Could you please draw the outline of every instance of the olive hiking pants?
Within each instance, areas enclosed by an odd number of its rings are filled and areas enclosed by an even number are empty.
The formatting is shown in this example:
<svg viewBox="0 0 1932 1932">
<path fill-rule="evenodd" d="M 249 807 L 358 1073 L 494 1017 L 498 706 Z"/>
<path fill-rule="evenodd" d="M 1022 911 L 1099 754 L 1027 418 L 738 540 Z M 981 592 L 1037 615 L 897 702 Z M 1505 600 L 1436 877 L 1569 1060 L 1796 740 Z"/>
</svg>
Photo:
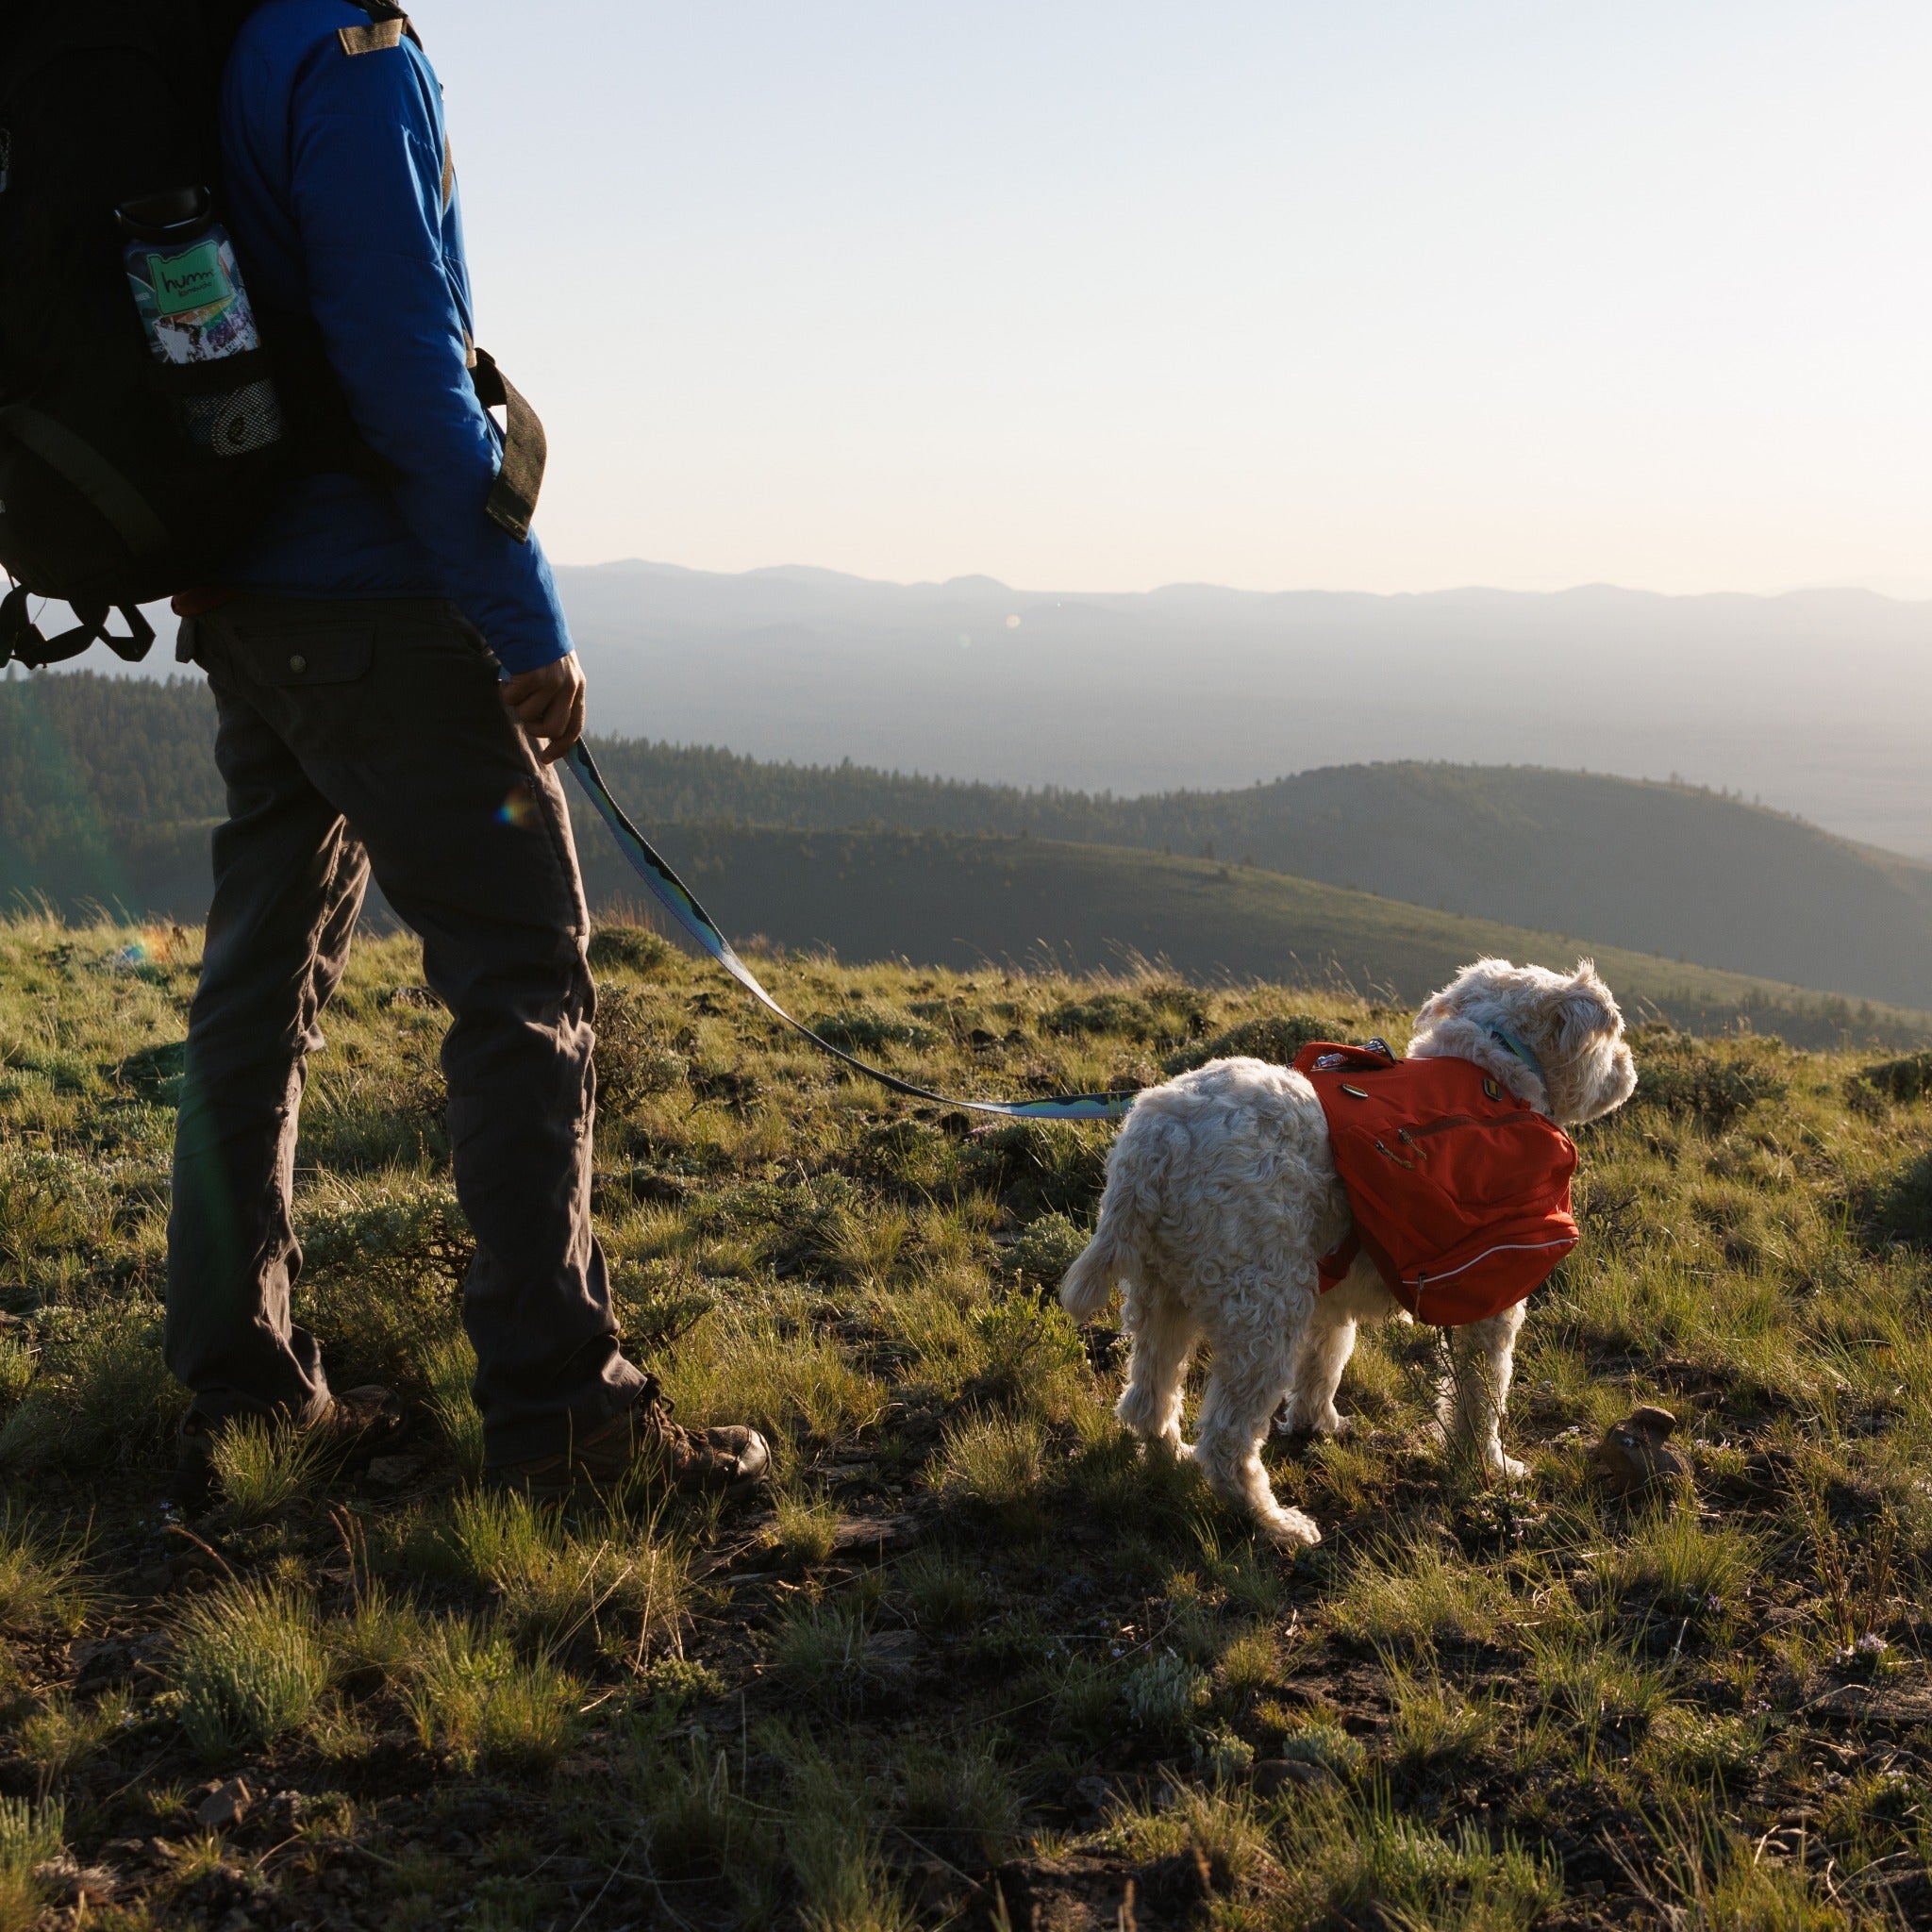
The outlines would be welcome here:
<svg viewBox="0 0 1932 1932">
<path fill-rule="evenodd" d="M 593 991 L 585 955 L 588 921 L 562 789 L 504 708 L 494 658 L 453 607 L 431 601 L 326 602 L 245 596 L 184 623 L 184 648 L 207 672 L 218 707 L 217 756 L 229 815 L 213 836 L 214 891 L 202 973 L 191 1012 L 169 1232 L 166 1359 L 210 1423 L 251 1412 L 308 1422 L 325 1410 L 329 1393 L 317 1338 L 291 1320 L 291 1297 L 300 1262 L 290 1207 L 307 1057 L 324 1044 L 318 1018 L 340 982 L 371 873 L 394 909 L 423 939 L 425 977 L 454 1016 L 442 1047 L 455 1186 L 476 1242 L 461 1311 L 478 1363 L 475 1386 L 491 1466 L 553 1454 L 622 1410 L 642 1380 L 621 1352 L 591 1213 Z"/>
</svg>

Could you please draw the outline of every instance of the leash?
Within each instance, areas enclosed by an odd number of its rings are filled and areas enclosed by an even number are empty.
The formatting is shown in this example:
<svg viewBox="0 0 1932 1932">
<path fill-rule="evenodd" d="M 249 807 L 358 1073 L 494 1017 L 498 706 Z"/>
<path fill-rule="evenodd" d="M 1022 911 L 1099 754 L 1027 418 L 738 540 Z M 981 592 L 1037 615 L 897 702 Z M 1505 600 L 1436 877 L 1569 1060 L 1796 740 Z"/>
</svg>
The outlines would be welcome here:
<svg viewBox="0 0 1932 1932">
<path fill-rule="evenodd" d="M 828 1056 L 891 1090 L 923 1101 L 1007 1118 L 1074 1122 L 1119 1119 L 1132 1106 L 1133 1094 L 1074 1094 L 1014 1102 L 960 1099 L 932 1091 L 865 1062 L 814 1032 L 781 1008 L 737 955 L 720 928 L 616 803 L 581 738 L 563 759 L 605 823 L 626 860 L 679 927 L 777 1019 Z"/>
</svg>

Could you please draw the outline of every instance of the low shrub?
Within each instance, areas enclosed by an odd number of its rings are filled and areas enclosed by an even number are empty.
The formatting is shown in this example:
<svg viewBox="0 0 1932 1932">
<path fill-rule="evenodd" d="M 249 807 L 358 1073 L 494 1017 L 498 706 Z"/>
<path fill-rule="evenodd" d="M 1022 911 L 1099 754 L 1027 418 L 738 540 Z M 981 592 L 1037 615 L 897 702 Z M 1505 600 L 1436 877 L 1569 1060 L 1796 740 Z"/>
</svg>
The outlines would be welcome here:
<svg viewBox="0 0 1932 1932">
<path fill-rule="evenodd" d="M 218 1759 L 240 1748 L 264 1748 L 301 1727 L 314 1711 L 329 1678 L 329 1661 L 313 1602 L 275 1584 L 230 1581 L 191 1603 L 176 1627 L 169 1674 L 178 1696 L 179 1720 L 192 1748 L 206 1759 Z"/>
<path fill-rule="evenodd" d="M 1189 1046 L 1168 1057 L 1162 1068 L 1170 1076 L 1190 1071 L 1214 1060 L 1234 1058 L 1251 1058 L 1280 1065 L 1290 1065 L 1303 1047 L 1313 1041 L 1334 1038 L 1337 1023 L 1303 1013 L 1259 1018 L 1244 1022 L 1210 1040 Z"/>
<path fill-rule="evenodd" d="M 1639 1074 L 1632 1105 L 1699 1122 L 1711 1130 L 1722 1130 L 1758 1103 L 1783 1097 L 1789 1091 L 1789 1077 L 1783 1066 L 1785 1049 L 1774 1040 L 1745 1037 L 1713 1040 L 1678 1034 L 1668 1027 L 1641 1027 L 1631 1038 Z"/>
<path fill-rule="evenodd" d="M 1121 1693 L 1128 1717 L 1135 1726 L 1158 1741 L 1171 1743 L 1183 1737 L 1208 1698 L 1210 1682 L 1186 1657 L 1160 1652 L 1138 1663 L 1125 1674 Z"/>
<path fill-rule="evenodd" d="M 677 962 L 677 948 L 655 931 L 641 925 L 615 924 L 599 925 L 591 935 L 588 948 L 589 962 L 593 969 L 605 971 L 620 968 L 646 978 L 658 976 Z"/>
<path fill-rule="evenodd" d="M 1914 1102 L 1932 1092 L 1932 1053 L 1921 1052 L 1867 1065 L 1859 1070 L 1857 1079 L 1866 1087 L 1899 1104 Z"/>
<path fill-rule="evenodd" d="M 875 1053 L 893 1044 L 922 1049 L 936 1044 L 942 1036 L 935 1029 L 893 1009 L 859 1002 L 816 1016 L 808 1022 L 810 1029 L 831 1044 L 852 1053 Z"/>
<path fill-rule="evenodd" d="M 125 1301 L 60 1310 L 61 1321 L 42 1328 L 46 1341 L 39 1367 L 22 1400 L 0 1428 L 0 1468 L 23 1472 L 125 1467 L 144 1461 L 171 1431 L 184 1398 L 169 1373 L 161 1353 L 162 1309 L 150 1302 Z"/>
<path fill-rule="evenodd" d="M 18 1513 L 9 1504 L 0 1514 L 0 1630 L 20 1638 L 55 1633 L 71 1634 L 79 1629 L 91 1606 L 92 1594 L 82 1578 L 80 1551 L 43 1538 L 30 1518 Z"/>
</svg>

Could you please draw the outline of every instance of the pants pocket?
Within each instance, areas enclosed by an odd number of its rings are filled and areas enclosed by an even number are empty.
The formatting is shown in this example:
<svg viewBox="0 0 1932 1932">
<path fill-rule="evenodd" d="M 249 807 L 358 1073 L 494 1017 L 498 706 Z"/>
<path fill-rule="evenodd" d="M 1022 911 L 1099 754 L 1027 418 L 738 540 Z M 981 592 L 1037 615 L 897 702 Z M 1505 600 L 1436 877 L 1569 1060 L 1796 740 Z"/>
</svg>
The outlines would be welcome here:
<svg viewBox="0 0 1932 1932">
<path fill-rule="evenodd" d="M 264 687 L 288 690 L 352 683 L 368 675 L 374 661 L 375 625 L 352 624 L 341 625 L 278 628 L 255 632 L 238 626 L 235 634 L 238 655 L 246 673 Z"/>
</svg>

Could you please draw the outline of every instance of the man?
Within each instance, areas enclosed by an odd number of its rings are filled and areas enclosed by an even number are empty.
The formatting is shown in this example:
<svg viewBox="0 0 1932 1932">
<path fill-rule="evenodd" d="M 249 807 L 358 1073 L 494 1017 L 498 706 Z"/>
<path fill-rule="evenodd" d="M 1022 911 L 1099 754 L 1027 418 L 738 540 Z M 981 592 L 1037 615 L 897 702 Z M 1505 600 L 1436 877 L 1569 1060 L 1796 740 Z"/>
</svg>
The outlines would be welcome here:
<svg viewBox="0 0 1932 1932">
<path fill-rule="evenodd" d="M 340 981 L 370 874 L 423 940 L 425 976 L 455 1016 L 443 1048 L 455 1182 L 477 1243 L 464 1295 L 490 1479 L 544 1496 L 618 1478 L 643 1457 L 685 1486 L 742 1487 L 766 1472 L 767 1444 L 742 1426 L 691 1432 L 671 1422 L 656 1383 L 623 1356 L 590 1207 L 593 1088 L 587 910 L 556 764 L 584 728 L 585 687 L 547 564 L 524 518 L 499 514 L 504 443 L 473 385 L 469 285 L 439 88 L 426 58 L 393 8 L 331 0 L 267 0 L 243 21 L 223 76 L 221 121 L 226 215 L 252 299 L 288 344 L 312 343 L 321 380 L 283 375 L 285 409 L 315 459 L 208 591 L 184 597 L 184 647 L 209 675 L 230 817 L 214 836 L 215 889 L 201 981 L 192 1009 L 170 1228 L 167 1360 L 195 1398 L 180 1436 L 184 1492 L 205 1488 L 218 1434 L 238 1417 L 261 1417 L 371 1450 L 401 1419 L 382 1390 L 331 1394 L 315 1338 L 290 1321 L 290 1289 L 300 1260 L 289 1212 L 298 1108 L 319 1014 Z"/>
</svg>

